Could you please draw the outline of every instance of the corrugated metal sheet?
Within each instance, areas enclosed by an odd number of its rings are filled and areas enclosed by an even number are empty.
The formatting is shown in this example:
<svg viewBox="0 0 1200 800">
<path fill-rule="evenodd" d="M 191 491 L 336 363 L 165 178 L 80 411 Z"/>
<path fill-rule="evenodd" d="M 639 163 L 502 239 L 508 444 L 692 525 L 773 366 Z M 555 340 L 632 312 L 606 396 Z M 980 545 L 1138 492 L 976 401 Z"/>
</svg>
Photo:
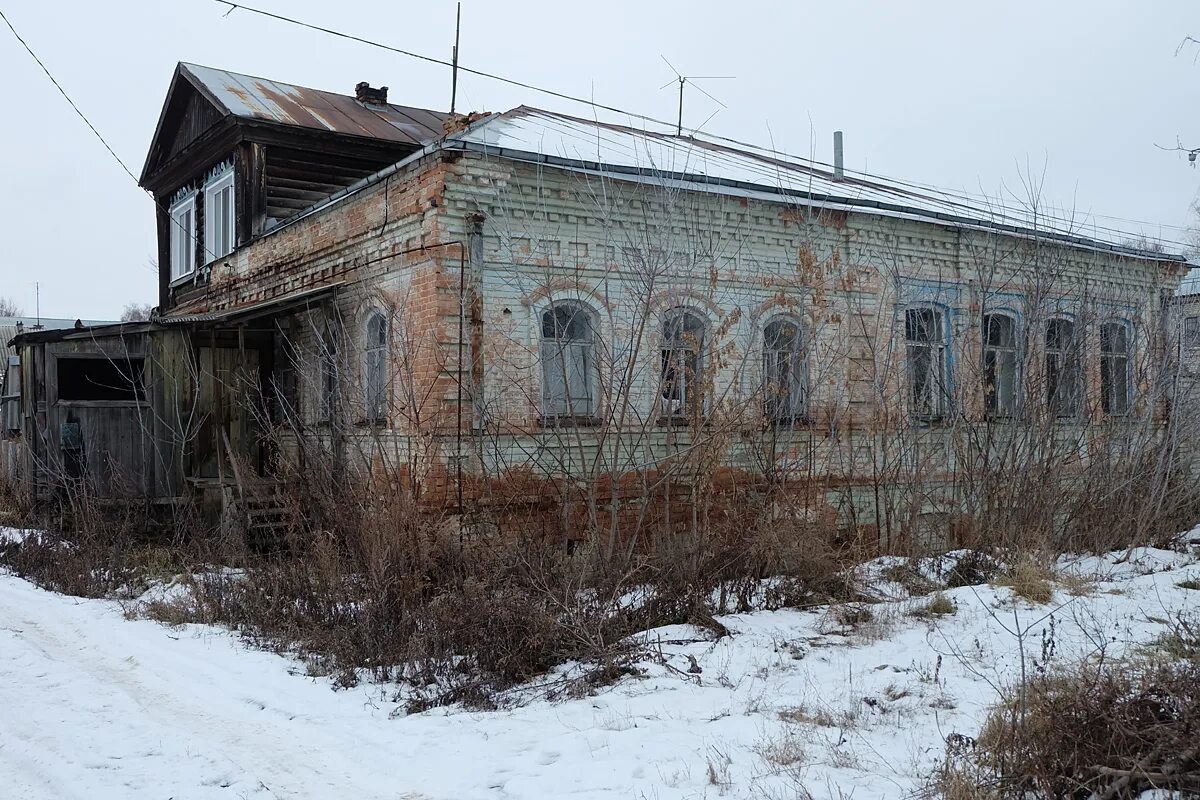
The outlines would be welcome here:
<svg viewBox="0 0 1200 800">
<path fill-rule="evenodd" d="M 985 227 L 1054 234 L 1076 243 L 1175 260 L 1180 258 L 1127 246 L 1131 240 L 1157 241 L 1151 230 L 1118 228 L 1084 212 L 1056 212 L 1044 205 L 1038 208 L 1036 218 L 1026 205 L 1001 198 L 991 201 L 889 179 L 848 175 L 842 180 L 834 180 L 831 168 L 819 163 L 779 154 L 763 148 L 704 137 L 700 133 L 681 137 L 671 133 L 586 120 L 528 107 L 521 107 L 502 114 L 496 114 L 452 137 L 446 146 L 460 142 L 472 148 L 516 159 L 526 158 L 559 166 L 683 188 L 803 202 L 816 201 L 823 205 L 864 213 L 919 216 L 957 225 L 973 222 Z"/>
<path fill-rule="evenodd" d="M 240 117 L 352 135 L 420 145 L 440 138 L 443 134 L 442 122 L 446 115 L 439 112 L 397 105 L 371 105 L 362 103 L 351 97 L 182 62 L 181 68 L 216 102 L 231 114 Z"/>
</svg>

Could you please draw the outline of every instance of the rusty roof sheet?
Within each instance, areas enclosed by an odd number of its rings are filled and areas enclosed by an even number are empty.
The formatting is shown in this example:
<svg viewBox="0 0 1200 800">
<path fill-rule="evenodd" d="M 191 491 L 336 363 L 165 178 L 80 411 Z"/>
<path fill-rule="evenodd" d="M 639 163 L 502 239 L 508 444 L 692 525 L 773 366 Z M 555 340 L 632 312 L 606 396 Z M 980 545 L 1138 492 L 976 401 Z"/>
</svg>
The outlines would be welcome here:
<svg viewBox="0 0 1200 800">
<path fill-rule="evenodd" d="M 384 105 L 365 104 L 349 96 L 244 75 L 188 63 L 181 63 L 180 68 L 214 101 L 233 116 L 344 134 L 421 145 L 443 137 L 442 122 L 447 115 L 441 112 L 390 104 Z"/>
</svg>

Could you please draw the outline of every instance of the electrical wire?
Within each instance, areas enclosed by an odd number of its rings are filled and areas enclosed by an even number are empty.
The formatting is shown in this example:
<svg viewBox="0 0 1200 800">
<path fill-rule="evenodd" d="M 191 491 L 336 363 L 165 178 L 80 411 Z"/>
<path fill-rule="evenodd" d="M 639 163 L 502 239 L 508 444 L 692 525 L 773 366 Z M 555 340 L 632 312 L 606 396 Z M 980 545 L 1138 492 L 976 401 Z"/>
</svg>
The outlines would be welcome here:
<svg viewBox="0 0 1200 800">
<path fill-rule="evenodd" d="M 435 57 L 400 48 L 381 42 L 312 23 L 231 0 L 213 0 L 218 4 L 228 7 L 227 17 L 235 10 L 241 10 L 281 22 L 430 63 L 457 69 L 463 72 L 560 99 L 662 126 L 668 130 L 676 128 L 677 124 L 636 112 L 482 70 L 478 70 Z M 867 179 L 885 181 L 905 188 L 938 192 L 944 195 L 943 202 L 976 198 L 994 202 L 995 198 L 962 190 L 956 190 L 858 170 L 844 169 L 845 173 Z M 704 132 L 706 138 L 757 151 L 770 152 L 774 156 L 832 169 L 832 165 L 772 148 L 768 149 L 732 138 Z M 1089 212 L 1088 216 L 1137 225 L 1172 229 L 1187 233 L 1192 229 L 1186 227 Z M 1090 224 L 1087 228 L 1128 237 L 1136 234 L 1131 231 Z M 1150 238 L 1155 242 L 1182 247 L 1192 247 L 1190 243 L 1155 236 Z M 1052 214 L 1038 213 L 1047 219 L 1071 223 L 1075 220 Z M 696 129 L 684 129 L 693 134 L 701 133 Z"/>
<path fill-rule="evenodd" d="M 0 9 L 0 17 L 17 40 L 38 65 L 65 100 L 126 174 L 140 187 L 156 206 L 167 213 L 168 220 L 190 236 L 194 233 L 186 229 L 170 212 L 169 208 L 162 203 L 148 190 L 140 186 L 140 181 L 115 151 L 105 138 L 70 96 L 37 54 L 20 34 L 5 14 Z M 206 242 L 203 249 L 214 260 L 217 256 L 213 251 L 208 249 Z"/>
</svg>

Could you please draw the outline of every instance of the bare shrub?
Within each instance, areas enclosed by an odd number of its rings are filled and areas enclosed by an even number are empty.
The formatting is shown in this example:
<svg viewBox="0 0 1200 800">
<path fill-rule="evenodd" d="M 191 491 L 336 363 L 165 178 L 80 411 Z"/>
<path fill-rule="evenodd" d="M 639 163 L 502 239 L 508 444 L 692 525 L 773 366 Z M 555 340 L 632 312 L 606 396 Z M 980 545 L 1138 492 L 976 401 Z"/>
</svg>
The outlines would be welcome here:
<svg viewBox="0 0 1200 800">
<path fill-rule="evenodd" d="M 952 753 L 936 782 L 942 797 L 976 796 L 1004 798 L 1051 797 L 1133 797 L 1148 789 L 1200 792 L 1200 663 L 1193 649 L 1184 660 L 1097 661 L 1035 676 L 1018 692 L 1017 687 L 987 719 L 977 742 Z M 977 795 L 964 793 L 971 784 L 987 790 Z"/>
</svg>

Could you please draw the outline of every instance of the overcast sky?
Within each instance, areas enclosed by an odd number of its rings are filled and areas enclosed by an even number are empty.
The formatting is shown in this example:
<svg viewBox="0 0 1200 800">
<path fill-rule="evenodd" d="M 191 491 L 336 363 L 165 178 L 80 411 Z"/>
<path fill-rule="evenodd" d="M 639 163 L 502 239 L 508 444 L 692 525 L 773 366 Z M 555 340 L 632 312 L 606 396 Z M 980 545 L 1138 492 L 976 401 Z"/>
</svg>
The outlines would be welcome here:
<svg viewBox="0 0 1200 800">
<path fill-rule="evenodd" d="M 667 120 L 675 116 L 676 91 L 658 88 L 674 77 L 662 55 L 686 74 L 737 76 L 701 85 L 727 105 L 724 109 L 696 91 L 685 102 L 685 124 L 699 125 L 716 109 L 705 130 L 828 161 L 833 129 L 845 130 L 847 167 L 987 195 L 1020 190 L 1022 172 L 1044 173 L 1044 198 L 1079 212 L 1146 221 L 1149 235 L 1181 239 L 1200 185 L 1200 171 L 1154 145 L 1200 147 L 1200 47 L 1176 51 L 1186 34 L 1200 36 L 1200 4 L 1193 0 L 1016 0 L 1004 3 L 923 0 L 820 3 L 607 0 L 599 3 L 463 1 L 462 64 Z M 450 102 L 447 69 L 238 11 L 229 14 L 214 0 L 115 0 L 103 3 L 0 0 L 0 7 L 133 172 L 139 174 L 175 62 L 182 60 L 347 94 L 359 80 L 388 85 L 392 102 L 445 110 Z M 103 149 L 8 31 L 0 26 L 2 190 L 0 194 L 0 291 L 34 313 L 34 283 L 39 281 L 43 316 L 113 319 L 128 301 L 156 303 L 153 204 Z M 430 55 L 448 57 L 453 36 L 453 1 L 247 0 L 249 4 Z M 460 80 L 459 110 L 502 110 L 522 103 L 587 116 L 583 106 L 469 75 Z"/>
</svg>

